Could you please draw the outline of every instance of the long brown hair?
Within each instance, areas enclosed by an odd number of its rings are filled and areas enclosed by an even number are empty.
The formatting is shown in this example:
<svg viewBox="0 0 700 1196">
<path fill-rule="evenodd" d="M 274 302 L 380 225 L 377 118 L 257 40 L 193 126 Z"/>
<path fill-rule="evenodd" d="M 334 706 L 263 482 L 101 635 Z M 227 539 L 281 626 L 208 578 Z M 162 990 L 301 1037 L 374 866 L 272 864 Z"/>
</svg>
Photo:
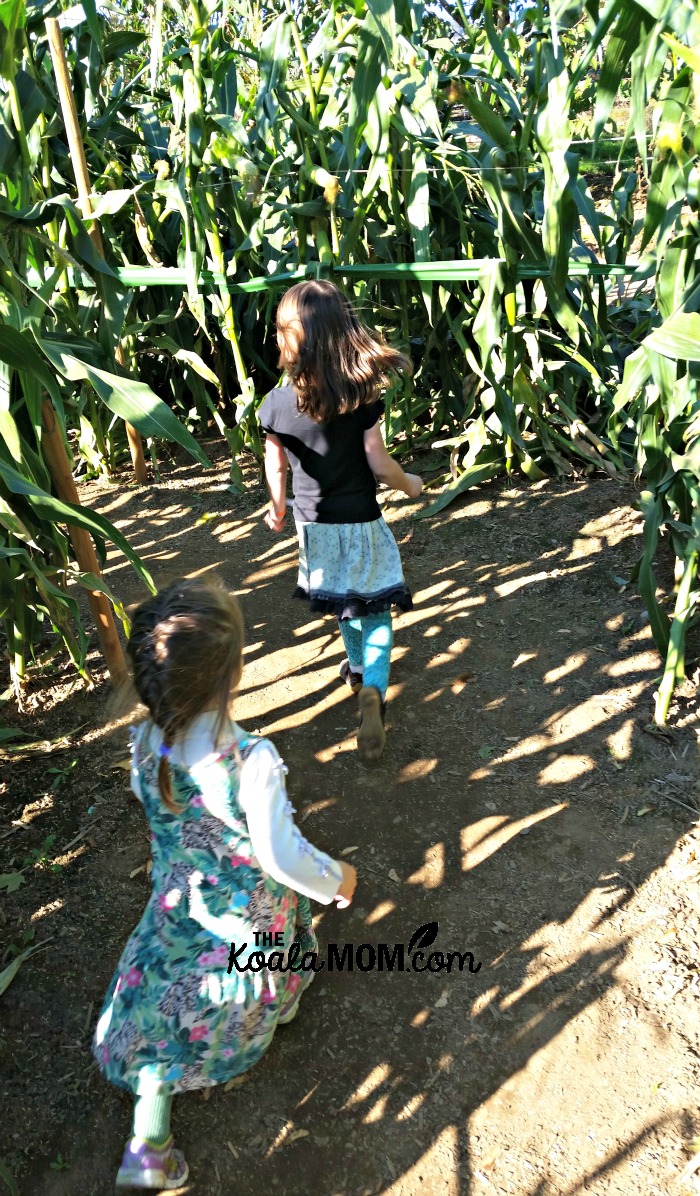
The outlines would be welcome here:
<svg viewBox="0 0 700 1196">
<path fill-rule="evenodd" d="M 147 708 L 153 722 L 161 729 L 166 752 L 199 714 L 210 709 L 218 710 L 215 738 L 220 736 L 228 716 L 230 699 L 241 678 L 244 640 L 243 618 L 238 602 L 218 584 L 197 580 L 177 580 L 139 606 L 134 613 L 127 651 L 132 667 L 134 685 L 140 699 Z M 179 811 L 173 796 L 172 778 L 167 755 L 161 755 L 158 776 L 161 797 L 170 810 Z"/>
<path fill-rule="evenodd" d="M 410 359 L 371 333 L 362 325 L 349 301 L 338 287 L 326 280 L 309 280 L 292 286 L 281 299 L 277 314 L 277 328 L 280 345 L 280 366 L 285 369 L 297 393 L 299 410 L 322 423 L 376 401 L 384 377 L 390 371 L 411 372 Z"/>
</svg>

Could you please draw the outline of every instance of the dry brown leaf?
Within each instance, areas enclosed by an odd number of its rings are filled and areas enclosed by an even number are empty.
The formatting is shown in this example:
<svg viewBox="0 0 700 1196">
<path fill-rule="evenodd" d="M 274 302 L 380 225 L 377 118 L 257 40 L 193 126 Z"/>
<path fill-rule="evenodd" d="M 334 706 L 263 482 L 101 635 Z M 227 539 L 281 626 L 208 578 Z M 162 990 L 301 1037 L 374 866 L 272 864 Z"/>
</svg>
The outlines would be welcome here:
<svg viewBox="0 0 700 1196">
<path fill-rule="evenodd" d="M 283 1144 L 288 1145 L 298 1140 L 310 1136 L 310 1131 L 306 1129 L 299 1129 L 291 1132 L 286 1138 Z"/>
<path fill-rule="evenodd" d="M 110 767 L 111 770 L 120 769 L 131 772 L 132 766 L 131 759 L 128 757 L 114 762 Z"/>
<path fill-rule="evenodd" d="M 291 1130 L 293 1122 L 288 1121 L 282 1128 L 275 1139 L 270 1146 L 266 1156 L 268 1158 L 277 1150 L 298 1140 L 309 1136 L 311 1131 L 304 1129 Z"/>
<path fill-rule="evenodd" d="M 399 877 L 394 869 L 390 869 L 388 873 L 388 878 L 398 884 L 402 883 Z"/>
<path fill-rule="evenodd" d="M 225 1084 L 223 1089 L 225 1093 L 241 1086 L 250 1080 L 250 1076 L 248 1072 L 241 1075 L 234 1077 Z"/>
</svg>

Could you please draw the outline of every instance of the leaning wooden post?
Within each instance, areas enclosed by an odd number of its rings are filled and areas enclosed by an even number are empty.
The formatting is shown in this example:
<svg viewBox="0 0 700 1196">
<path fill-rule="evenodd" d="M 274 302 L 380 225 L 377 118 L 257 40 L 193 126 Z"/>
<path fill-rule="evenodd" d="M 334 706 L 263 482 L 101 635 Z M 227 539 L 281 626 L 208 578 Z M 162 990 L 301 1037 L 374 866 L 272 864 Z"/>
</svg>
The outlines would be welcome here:
<svg viewBox="0 0 700 1196">
<path fill-rule="evenodd" d="M 80 499 L 61 431 L 51 399 L 45 398 L 42 405 L 42 448 L 58 497 L 65 502 L 80 506 Z M 122 647 L 116 628 L 111 606 L 105 595 L 97 591 L 87 590 L 88 599 L 97 629 L 103 653 L 113 685 L 119 685 L 127 679 L 128 672 Z M 80 570 L 101 577 L 100 566 L 91 536 L 85 529 L 68 523 L 68 533 Z"/>
<path fill-rule="evenodd" d="M 46 25 L 50 50 L 56 78 L 57 86 L 83 216 L 86 220 L 92 215 L 91 192 L 85 155 L 60 27 L 57 18 L 47 18 Z M 146 484 L 148 480 L 147 470 L 141 437 L 137 429 L 125 420 L 128 441 L 136 480 L 141 484 Z M 89 233 L 100 256 L 104 258 L 104 250 L 100 230 L 96 221 L 92 221 Z M 119 364 L 126 367 L 126 361 L 120 343 L 116 349 L 116 357 Z"/>
</svg>

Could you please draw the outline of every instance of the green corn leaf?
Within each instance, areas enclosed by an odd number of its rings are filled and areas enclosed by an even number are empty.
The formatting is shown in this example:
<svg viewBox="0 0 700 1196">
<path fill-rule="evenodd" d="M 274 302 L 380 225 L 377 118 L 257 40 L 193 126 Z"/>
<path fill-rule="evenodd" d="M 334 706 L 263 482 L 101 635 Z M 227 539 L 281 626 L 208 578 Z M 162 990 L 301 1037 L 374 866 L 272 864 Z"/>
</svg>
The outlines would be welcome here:
<svg viewBox="0 0 700 1196">
<path fill-rule="evenodd" d="M 105 540 L 111 540 L 129 560 L 151 593 L 155 593 L 156 589 L 150 574 L 138 555 L 121 532 L 99 513 L 80 506 L 63 502 L 49 494 L 24 477 L 6 463 L 0 460 L 0 476 L 11 493 L 25 497 L 33 509 L 50 520 L 71 524 L 84 528 L 95 538 L 98 546 L 103 545 Z"/>
<path fill-rule="evenodd" d="M 525 448 L 517 422 L 516 413 L 512 397 L 503 385 L 497 382 L 494 386 L 495 397 L 494 402 L 494 412 L 506 437 L 521 449 Z"/>
<path fill-rule="evenodd" d="M 560 290 L 565 285 L 568 275 L 568 258 L 573 230 L 571 211 L 573 204 L 569 188 L 570 180 L 570 166 L 578 160 L 568 154 L 571 136 L 567 105 L 567 74 L 562 54 L 555 54 L 552 46 L 544 45 L 540 59 L 547 76 L 547 102 L 537 118 L 537 136 L 542 152 L 545 182 L 543 202 L 542 239 L 544 251 L 550 262 L 554 281 Z"/>
<path fill-rule="evenodd" d="M 9 410 L 0 408 L 0 438 L 3 442 L 9 454 L 17 466 L 26 469 L 27 465 L 25 455 L 25 444 L 13 415 Z"/>
<path fill-rule="evenodd" d="M 670 630 L 670 621 L 656 599 L 657 581 L 653 568 L 653 561 L 658 546 L 660 530 L 664 520 L 663 506 L 659 498 L 650 491 L 645 489 L 640 496 L 640 505 L 644 520 L 644 550 L 639 569 L 639 587 L 649 615 L 653 637 L 660 654 L 665 657 L 668 649 Z"/>
<path fill-rule="evenodd" d="M 611 0 L 606 5 L 602 17 L 599 12 L 597 0 L 593 4 L 589 3 L 585 5 L 597 26 L 588 39 L 588 45 L 586 51 L 582 56 L 576 69 L 572 74 L 569 85 L 569 105 L 573 98 L 576 89 L 590 67 L 600 47 L 605 40 L 623 8 L 624 0 Z"/>
<path fill-rule="evenodd" d="M 149 66 L 151 91 L 155 93 L 163 59 L 163 16 L 164 0 L 155 0 L 151 30 L 151 44 Z"/>
<path fill-rule="evenodd" d="M 689 283 L 696 281 L 694 268 L 697 250 L 697 240 L 692 232 L 687 231 L 669 243 L 662 257 L 656 280 L 657 301 L 660 314 L 666 319 L 672 317 L 682 305 Z"/>
<path fill-rule="evenodd" d="M 190 367 L 201 377 L 214 385 L 220 390 L 222 385 L 216 374 L 207 366 L 199 355 L 192 350 L 184 349 L 178 349 L 174 355 L 175 359 L 182 362 Z"/>
<path fill-rule="evenodd" d="M 87 590 L 104 594 L 109 600 L 122 624 L 126 638 L 130 635 L 130 620 L 122 603 L 103 579 L 92 573 L 70 569 L 66 573 L 68 580 L 74 581 Z"/>
<path fill-rule="evenodd" d="M 113 413 L 132 424 L 144 437 L 158 437 L 180 444 L 202 465 L 209 467 L 211 463 L 191 434 L 180 422 L 174 413 L 148 386 L 135 379 L 116 375 L 92 366 L 76 357 L 56 349 L 48 341 L 39 340 L 40 347 L 57 368 L 71 381 L 84 379 L 88 381 L 105 404 Z"/>
<path fill-rule="evenodd" d="M 35 597 L 25 599 L 30 609 L 45 610 L 56 630 L 60 633 L 76 667 L 84 676 L 88 676 L 84 664 L 88 643 L 88 639 L 81 625 L 79 608 L 75 599 L 53 583 L 48 575 L 43 572 L 37 560 L 28 553 L 23 551 L 24 576 L 31 575 L 36 589 Z M 73 624 L 78 628 L 78 638 L 74 635 L 70 620 L 72 616 Z"/>
<path fill-rule="evenodd" d="M 179 361 L 193 369 L 198 375 L 215 386 L 220 390 L 221 384 L 216 374 L 208 367 L 199 354 L 192 350 L 180 347 L 170 336 L 160 335 L 151 338 L 150 343 L 154 348 L 163 350 Z"/>
<path fill-rule="evenodd" d="M 223 79 L 220 84 L 218 98 L 218 106 L 222 108 L 223 113 L 233 115 L 236 110 L 238 98 L 238 76 L 236 64 L 234 60 L 230 60 Z"/>
<path fill-rule="evenodd" d="M 407 204 L 407 217 L 411 230 L 411 234 L 416 261 L 427 262 L 430 258 L 430 215 L 429 188 L 426 156 L 422 149 L 415 148 L 413 155 L 410 186 Z M 432 322 L 432 286 L 428 281 L 420 284 L 429 318 Z"/>
<path fill-rule="evenodd" d="M 675 686 L 685 679 L 685 653 L 687 632 L 690 618 L 697 604 L 697 597 L 695 593 L 695 582 L 698 570 L 698 555 L 700 548 L 700 540 L 694 536 L 686 543 L 683 555 L 683 571 L 677 594 L 673 620 L 671 625 L 664 674 L 656 696 L 656 722 L 663 726 L 666 722 Z"/>
<path fill-rule="evenodd" d="M 97 13 L 96 0 L 81 0 L 89 30 L 95 47 L 102 61 L 106 61 L 104 57 L 103 36 L 102 26 L 100 18 Z"/>
<path fill-rule="evenodd" d="M 60 392 L 53 375 L 40 355 L 29 332 L 21 332 L 8 324 L 0 325 L 0 359 L 13 369 L 33 375 L 49 393 L 60 410 L 62 404 Z"/>
<path fill-rule="evenodd" d="M 31 547 L 37 548 L 38 547 L 32 537 L 32 535 L 9 503 L 0 495 L 0 524 L 16 538 L 22 540 Z"/>
<path fill-rule="evenodd" d="M 473 335 L 481 351 L 482 368 L 486 368 L 493 350 L 500 344 L 502 327 L 502 295 L 504 287 L 504 281 L 502 263 L 494 260 L 483 272 L 479 282 L 483 295 L 473 327 Z"/>
<path fill-rule="evenodd" d="M 4 994 L 15 977 L 23 963 L 33 954 L 38 950 L 42 949 L 50 940 L 46 940 L 39 944 L 35 944 L 19 954 L 0 972 L 0 995 Z"/>
<path fill-rule="evenodd" d="M 369 10 L 357 33 L 360 50 L 356 63 L 350 90 L 347 114 L 347 122 L 344 132 L 344 137 L 348 159 L 354 160 L 360 136 L 367 120 L 368 99 L 376 95 L 381 83 L 385 52 L 379 27 L 372 13 Z"/>
<path fill-rule="evenodd" d="M 613 410 L 618 413 L 633 400 L 649 377 L 651 372 L 649 360 L 644 348 L 640 347 L 625 360 L 623 379 L 614 397 Z"/>
<path fill-rule="evenodd" d="M 497 32 L 493 18 L 493 0 L 485 0 L 484 9 L 484 21 L 487 37 L 492 50 L 511 78 L 517 80 L 520 72 L 508 55 L 506 49 L 506 39 Z"/>
<path fill-rule="evenodd" d="M 387 61 L 391 62 L 397 43 L 397 34 L 394 11 L 394 0 L 367 0 L 367 8 L 372 16 L 382 42 Z"/>
<path fill-rule="evenodd" d="M 652 350 L 667 358 L 695 362 L 700 362 L 700 314 L 680 312 L 670 318 L 659 328 L 654 330 L 643 342 L 645 348 Z"/>
<path fill-rule="evenodd" d="M 25 0 L 1 0 L 0 5 L 0 24 L 5 28 L 0 49 L 0 76 L 12 82 L 15 76 L 14 59 L 14 49 L 15 35 L 17 30 L 24 28 L 26 20 Z"/>
<path fill-rule="evenodd" d="M 336 30 L 334 9 L 330 8 L 306 48 L 307 59 L 309 63 L 313 62 L 322 55 L 331 53 L 336 42 Z"/>
<path fill-rule="evenodd" d="M 6 1165 L 3 1160 L 0 1159 L 0 1177 L 11 1196 L 20 1196 L 19 1188 L 13 1176 Z"/>
<path fill-rule="evenodd" d="M 684 45 L 668 33 L 662 32 L 661 37 L 666 44 L 672 49 L 674 53 L 690 66 L 696 74 L 700 74 L 700 48 L 691 48 Z"/>
<path fill-rule="evenodd" d="M 657 253 L 661 254 L 669 237 L 673 232 L 686 198 L 687 186 L 684 164 L 675 152 L 659 152 L 659 147 L 652 169 L 641 248 L 642 252 L 655 236 Z M 692 103 L 693 81 L 691 71 L 685 67 L 668 86 L 661 105 L 659 128 L 670 130 L 673 137 L 681 136 L 683 123 Z"/>
<path fill-rule="evenodd" d="M 526 452 L 524 452 L 516 446 L 515 452 L 518 459 L 521 470 L 531 483 L 538 482 L 546 479 L 548 475 L 542 470 L 534 459 Z"/>
<path fill-rule="evenodd" d="M 506 150 L 515 148 L 515 139 L 505 122 L 501 119 L 491 106 L 479 99 L 474 90 L 469 87 L 466 91 L 465 101 L 471 115 L 477 120 L 479 127 L 476 131 L 486 142 L 497 146 L 501 149 Z"/>
<path fill-rule="evenodd" d="M 29 209 L 21 210 L 8 209 L 0 199 L 0 230 L 14 224 L 24 233 L 31 229 L 37 229 L 58 218 L 65 220 L 69 252 L 67 259 L 70 263 L 70 254 L 97 280 L 103 277 L 113 283 L 117 283 L 117 277 L 105 260 L 98 252 L 74 203 L 64 194 L 34 203 Z"/>
<path fill-rule="evenodd" d="M 499 461 L 479 465 L 475 465 L 468 469 L 457 479 L 445 488 L 438 498 L 426 509 L 416 514 L 415 518 L 420 519 L 429 517 L 438 513 L 451 503 L 454 499 L 472 487 L 494 479 L 505 472 L 505 458 Z"/>
<path fill-rule="evenodd" d="M 631 96 L 630 119 L 620 151 L 621 156 L 629 137 L 633 132 L 636 142 L 645 177 L 648 173 L 647 157 L 648 149 L 646 123 L 648 102 L 656 87 L 667 58 L 667 52 L 664 44 L 658 37 L 658 30 L 655 25 L 642 39 L 631 60 Z"/>
<path fill-rule="evenodd" d="M 236 142 L 246 150 L 250 151 L 250 140 L 245 128 L 241 122 L 228 114 L 216 114 L 211 118 L 213 122 L 226 132 Z"/>
<path fill-rule="evenodd" d="M 566 293 L 555 281 L 549 278 L 544 278 L 543 285 L 554 315 L 556 319 L 575 345 L 579 343 L 581 328 L 579 318 Z"/>
<path fill-rule="evenodd" d="M 135 50 L 144 42 L 147 34 L 132 30 L 117 30 L 104 38 L 103 49 L 104 62 L 109 63 L 114 62 Z"/>
<path fill-rule="evenodd" d="M 597 140 L 609 117 L 626 68 L 642 37 L 642 31 L 649 28 L 648 20 L 637 4 L 623 5 L 617 0 L 612 0 L 610 7 L 615 7 L 620 14 L 607 44 L 599 81 L 597 86 L 594 116 L 594 139 Z"/>
<path fill-rule="evenodd" d="M 136 195 L 141 191 L 144 185 L 143 184 L 131 189 L 117 189 L 109 191 L 94 198 L 92 205 L 92 219 L 100 220 L 107 216 L 115 215 Z"/>
<path fill-rule="evenodd" d="M 285 12 L 277 17 L 265 30 L 260 47 L 261 85 L 257 93 L 255 105 L 257 127 L 256 132 L 261 142 L 265 142 L 277 116 L 278 106 L 276 95 L 285 78 L 291 49 L 291 17 Z"/>
</svg>

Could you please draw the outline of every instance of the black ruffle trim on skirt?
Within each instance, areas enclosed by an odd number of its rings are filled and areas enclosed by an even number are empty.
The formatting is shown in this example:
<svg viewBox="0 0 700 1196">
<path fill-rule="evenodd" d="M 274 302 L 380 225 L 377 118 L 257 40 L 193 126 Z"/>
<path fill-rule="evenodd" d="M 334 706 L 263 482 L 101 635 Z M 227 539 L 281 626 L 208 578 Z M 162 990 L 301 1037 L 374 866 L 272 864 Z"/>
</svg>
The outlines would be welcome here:
<svg viewBox="0 0 700 1196">
<path fill-rule="evenodd" d="M 335 596 L 325 596 L 311 595 L 301 587 L 297 586 L 292 596 L 295 599 L 308 602 L 310 612 L 332 615 L 340 619 L 360 618 L 385 612 L 396 606 L 403 612 L 414 609 L 410 590 L 404 585 L 391 590 L 373 599 L 365 599 L 357 595 Z"/>
</svg>

